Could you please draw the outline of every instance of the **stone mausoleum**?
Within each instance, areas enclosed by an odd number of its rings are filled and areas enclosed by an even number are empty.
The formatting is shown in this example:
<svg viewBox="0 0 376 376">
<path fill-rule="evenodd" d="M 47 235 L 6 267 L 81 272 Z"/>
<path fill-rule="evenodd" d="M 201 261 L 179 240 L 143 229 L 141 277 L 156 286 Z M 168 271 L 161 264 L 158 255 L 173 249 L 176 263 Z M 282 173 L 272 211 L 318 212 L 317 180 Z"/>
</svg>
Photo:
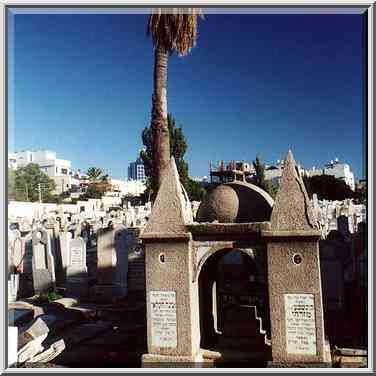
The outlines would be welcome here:
<svg viewBox="0 0 376 376">
<path fill-rule="evenodd" d="M 321 365 L 330 362 L 329 345 L 325 337 L 319 256 L 319 241 L 321 236 L 302 180 L 297 169 L 291 151 L 287 156 L 279 190 L 275 201 L 264 191 L 258 187 L 244 182 L 233 182 L 220 185 L 210 192 L 200 205 L 195 222 L 188 197 L 180 182 L 174 159 L 167 166 L 149 221 L 141 236 L 145 249 L 145 261 L 147 308 L 147 331 L 148 353 L 143 355 L 142 362 L 146 367 L 173 364 L 202 365 L 206 363 L 244 362 L 278 364 L 312 363 Z"/>
</svg>

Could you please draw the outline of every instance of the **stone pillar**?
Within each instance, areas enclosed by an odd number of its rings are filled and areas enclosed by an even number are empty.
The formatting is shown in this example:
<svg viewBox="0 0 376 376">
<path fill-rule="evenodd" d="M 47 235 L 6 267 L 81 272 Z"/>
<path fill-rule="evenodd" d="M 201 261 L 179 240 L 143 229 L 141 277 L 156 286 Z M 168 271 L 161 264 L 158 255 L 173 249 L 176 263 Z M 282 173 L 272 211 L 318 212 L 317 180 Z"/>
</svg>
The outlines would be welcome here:
<svg viewBox="0 0 376 376">
<path fill-rule="evenodd" d="M 146 300 L 147 304 L 147 324 L 148 354 L 144 354 L 142 358 L 143 367 L 150 367 L 154 364 L 167 363 L 171 364 L 184 363 L 192 365 L 201 360 L 199 349 L 200 343 L 199 314 L 199 303 L 197 282 L 193 282 L 193 269 L 191 235 L 186 229 L 185 225 L 192 222 L 192 213 L 188 198 L 180 183 L 174 159 L 172 158 L 164 173 L 161 186 L 157 195 L 149 221 L 142 234 L 141 238 L 145 246 Z"/>
<path fill-rule="evenodd" d="M 284 169 L 279 190 L 277 194 L 271 217 L 271 230 L 261 232 L 267 242 L 269 299 L 271 326 L 272 356 L 273 362 L 289 364 L 298 363 L 321 363 L 330 362 L 330 352 L 325 340 L 322 292 L 319 255 L 319 241 L 321 233 L 318 228 L 316 220 L 302 180 L 298 172 L 291 152 L 289 151 L 284 165 Z"/>
</svg>

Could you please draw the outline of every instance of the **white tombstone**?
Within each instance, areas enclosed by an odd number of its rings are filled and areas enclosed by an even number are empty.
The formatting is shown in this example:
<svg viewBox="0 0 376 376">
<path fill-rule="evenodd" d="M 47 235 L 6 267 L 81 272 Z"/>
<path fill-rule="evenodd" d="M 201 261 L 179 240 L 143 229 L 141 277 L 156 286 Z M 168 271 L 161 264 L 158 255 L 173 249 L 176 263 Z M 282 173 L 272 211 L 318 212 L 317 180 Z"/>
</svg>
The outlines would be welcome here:
<svg viewBox="0 0 376 376">
<path fill-rule="evenodd" d="M 15 302 L 17 299 L 18 292 L 19 286 L 19 274 L 11 274 L 9 275 L 8 286 L 8 304 L 11 303 Z"/>
<path fill-rule="evenodd" d="M 67 231 L 64 231 L 59 233 L 60 248 L 61 252 L 62 263 L 62 267 L 65 272 L 68 266 L 69 250 L 69 245 L 72 238 L 72 233 Z"/>
</svg>

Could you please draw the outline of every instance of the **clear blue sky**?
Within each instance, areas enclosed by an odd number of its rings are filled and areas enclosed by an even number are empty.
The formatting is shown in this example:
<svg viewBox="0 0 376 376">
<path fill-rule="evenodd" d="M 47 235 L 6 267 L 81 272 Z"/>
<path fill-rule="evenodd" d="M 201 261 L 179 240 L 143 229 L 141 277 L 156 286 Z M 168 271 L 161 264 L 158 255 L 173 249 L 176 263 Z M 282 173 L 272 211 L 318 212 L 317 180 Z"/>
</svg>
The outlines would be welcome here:
<svg viewBox="0 0 376 376">
<path fill-rule="evenodd" d="M 350 164 L 357 179 L 364 175 L 364 78 L 363 19 L 361 15 L 311 15 L 209 14 L 199 25 L 199 35 L 197 45 L 186 58 L 171 56 L 168 71 L 168 109 L 183 128 L 189 146 L 186 156 L 192 176 L 208 175 L 209 160 L 253 160 L 258 153 L 263 161 L 269 163 L 284 158 L 290 147 L 296 160 L 307 168 L 320 166 L 336 157 Z M 126 178 L 128 163 L 135 159 L 142 145 L 141 130 L 150 123 L 153 70 L 153 51 L 151 41 L 146 35 L 147 15 L 43 14 L 16 14 L 10 23 L 9 66 L 9 150 L 46 149 L 56 151 L 59 158 L 71 160 L 74 168 L 102 167 L 114 178 Z"/>
</svg>

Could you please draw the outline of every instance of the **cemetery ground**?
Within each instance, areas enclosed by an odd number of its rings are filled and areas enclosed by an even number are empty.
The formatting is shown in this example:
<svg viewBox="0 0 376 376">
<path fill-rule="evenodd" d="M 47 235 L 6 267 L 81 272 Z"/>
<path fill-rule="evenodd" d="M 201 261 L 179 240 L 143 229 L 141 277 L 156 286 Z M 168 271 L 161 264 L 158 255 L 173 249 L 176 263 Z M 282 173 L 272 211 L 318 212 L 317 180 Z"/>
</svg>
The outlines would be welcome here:
<svg viewBox="0 0 376 376">
<path fill-rule="evenodd" d="M 135 293 L 114 304 L 82 303 L 73 298 L 61 298 L 51 302 L 41 302 L 34 298 L 24 299 L 9 305 L 9 316 L 10 324 L 18 326 L 19 334 L 18 350 L 24 349 L 19 356 L 20 361 L 16 366 L 22 368 L 66 367 L 73 368 L 136 368 L 141 367 L 141 356 L 147 352 L 146 333 L 146 314 L 143 294 Z M 338 343 L 332 345 L 332 360 L 331 367 L 367 367 L 367 352 L 359 349 L 354 340 L 356 335 L 351 326 L 348 322 L 346 327 L 347 333 L 340 338 L 337 332 Z M 268 368 L 268 363 L 264 361 L 259 362 L 254 361 L 200 363 L 194 367 Z M 289 367 L 317 367 L 317 365 L 290 364 Z M 39 352 L 38 348 L 41 343 L 46 350 Z M 273 364 L 273 367 L 286 367 L 286 365 Z M 171 365 L 176 368 L 182 365 Z M 209 351 L 207 355 L 213 358 Z M 166 367 L 164 363 L 159 367 Z"/>
<path fill-rule="evenodd" d="M 9 304 L 9 325 L 18 326 L 19 334 L 18 351 L 22 350 L 17 359 L 26 361 L 19 363 L 18 367 L 72 367 L 76 368 L 95 367 L 141 367 L 141 355 L 146 352 L 145 317 L 145 306 L 142 295 L 138 292 L 129 294 L 124 298 L 119 300 L 114 304 L 109 303 L 101 304 L 69 297 L 64 297 L 51 301 L 47 301 L 47 293 L 44 301 L 37 296 L 25 299 Z M 87 253 L 87 262 L 89 274 L 89 285 L 95 283 L 97 262 L 96 257 L 96 248 L 90 248 Z M 57 289 L 58 294 L 65 295 L 64 289 Z M 41 339 L 44 351 L 38 352 Z M 48 361 L 49 356 L 52 360 Z"/>
</svg>

